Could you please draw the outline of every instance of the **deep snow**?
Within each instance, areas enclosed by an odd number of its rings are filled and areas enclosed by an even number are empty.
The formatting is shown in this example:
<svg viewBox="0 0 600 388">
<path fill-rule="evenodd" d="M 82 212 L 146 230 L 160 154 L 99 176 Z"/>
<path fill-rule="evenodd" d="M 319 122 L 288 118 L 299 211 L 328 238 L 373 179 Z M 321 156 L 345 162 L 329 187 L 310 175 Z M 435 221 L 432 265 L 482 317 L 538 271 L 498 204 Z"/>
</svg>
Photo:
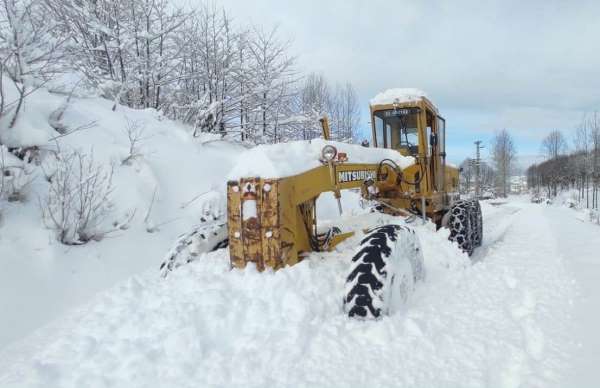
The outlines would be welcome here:
<svg viewBox="0 0 600 388">
<path fill-rule="evenodd" d="M 597 365 L 597 337 L 586 338 L 596 332 L 584 318 L 591 314 L 585 310 L 599 300 L 593 280 L 600 271 L 590 249 L 581 249 L 576 241 L 564 244 L 564 222 L 590 237 L 597 233 L 597 226 L 578 222 L 569 209 L 551 208 L 518 200 L 494 205 L 484 203 L 484 242 L 472 266 L 468 258 L 451 246 L 444 231 L 435 232 L 430 224 L 413 223 L 421 240 L 428 276 L 403 311 L 377 321 L 361 322 L 347 319 L 342 311 L 343 282 L 352 249 L 360 235 L 342 244 L 336 252 L 315 254 L 294 267 L 261 274 L 252 269 L 229 271 L 226 250 L 216 251 L 162 279 L 154 269 L 131 278 L 97 296 L 81 308 L 0 354 L 0 386 L 43 386 L 372 386 L 501 387 L 594 386 L 592 365 Z M 390 221 L 379 215 L 371 214 L 346 218 L 356 227 Z"/>
<path fill-rule="evenodd" d="M 223 213 L 225 209 L 225 186 L 228 178 L 259 175 L 265 177 L 292 175 L 319 165 L 320 150 L 326 144 L 333 144 L 342 152 L 346 152 L 350 162 L 376 162 L 382 157 L 392 158 L 402 166 L 410 165 L 414 160 L 392 151 L 319 140 L 299 142 L 251 148 L 219 140 L 219 136 L 204 134 L 198 138 L 192 138 L 192 129 L 169 120 L 153 109 L 135 110 L 120 106 L 113 112 L 113 102 L 97 97 L 69 97 L 63 93 L 54 93 L 42 88 L 28 96 L 16 127 L 8 130 L 6 123 L 0 123 L 0 140 L 12 146 L 28 146 L 41 143 L 42 166 L 29 165 L 31 183 L 26 188 L 23 202 L 0 201 L 0 264 L 4 270 L 0 272 L 0 348 L 21 338 L 117 282 L 146 269 L 158 267 L 176 237 L 198 223 L 205 211 Z M 100 242 L 91 242 L 82 246 L 65 246 L 56 241 L 55 232 L 47 228 L 42 219 L 40 205 L 49 189 L 43 173 L 56 150 L 63 152 L 75 150 L 92 155 L 97 164 L 114 169 L 113 180 L 114 191 L 111 196 L 112 209 L 105 223 L 107 227 L 133 216 L 128 228 L 111 234 Z M 129 145 L 127 130 L 128 126 L 136 126 L 142 130 L 137 157 L 126 164 L 121 163 L 128 157 Z M 325 194 L 319 202 L 320 214 L 327 218 L 334 216 L 331 195 Z M 20 167 L 23 163 L 6 151 L 3 163 Z M 350 191 L 345 197 L 353 204 L 345 210 L 355 214 L 357 195 Z M 49 123 L 64 130 L 74 132 L 62 137 Z M 8 98 L 15 92 L 8 88 Z"/>
<path fill-rule="evenodd" d="M 0 203 L 0 386 L 392 386 L 481 387 L 596 386 L 595 369 L 600 363 L 600 317 L 599 227 L 580 220 L 580 214 L 561 205 L 549 206 L 530 203 L 524 198 L 484 202 L 484 243 L 470 260 L 447 241 L 447 230 L 436 232 L 431 225 L 414 224 L 423 248 L 427 278 L 403 309 L 378 321 L 360 322 L 347 319 L 342 310 L 344 279 L 360 233 L 330 253 L 316 253 L 294 267 L 260 274 L 253 269 L 229 271 L 226 249 L 213 252 L 161 279 L 157 266 L 176 237 L 197 223 L 204 211 L 223 212 L 226 178 L 252 174 L 287 176 L 316 165 L 322 141 L 251 149 L 209 137 L 193 138 L 190 129 L 168 120 L 152 110 L 111 109 L 113 103 L 97 98 L 73 98 L 60 123 L 70 129 L 94 122 L 92 127 L 52 141 L 41 149 L 46 156 L 56 150 L 78 149 L 93 153 L 98 163 L 114 166 L 115 193 L 109 222 L 136 212 L 128 228 L 85 246 L 69 247 L 57 243 L 54 232 L 42 224 L 38 202 L 48 188 L 40 167 L 36 167 L 23 202 Z M 20 128 L 37 130 L 2 133 L 2 140 L 24 145 L 58 136 L 48 123 L 67 98 L 41 89 L 28 98 Z M 343 194 L 344 215 L 339 217 L 333 196 L 325 193 L 317 204 L 319 217 L 353 231 L 398 219 L 367 213 L 358 205 L 359 195 L 353 190 Z M 139 156 L 123 166 L 129 144 L 125 128 L 134 121 L 145 129 Z M 338 145 L 354 161 L 371 162 L 376 151 L 354 146 Z"/>
<path fill-rule="evenodd" d="M 395 102 L 400 103 L 407 102 L 411 102 L 418 101 L 425 97 L 427 98 L 427 94 L 423 91 L 415 88 L 392 88 L 379 93 L 369 101 L 371 105 L 383 105 L 392 104 Z"/>
<path fill-rule="evenodd" d="M 388 149 L 364 147 L 360 145 L 315 139 L 311 141 L 293 141 L 271 145 L 259 145 L 243 152 L 238 158 L 233 168 L 228 175 L 230 179 L 236 179 L 240 177 L 257 176 L 273 178 L 292 176 L 320 166 L 321 151 L 325 145 L 332 145 L 336 147 L 337 151 L 346 153 L 349 163 L 368 163 L 375 164 L 384 159 L 390 159 L 397 163 L 400 167 L 405 168 L 414 164 L 414 158 L 402 155 L 394 150 Z"/>
<path fill-rule="evenodd" d="M 47 194 L 47 184 L 41 166 L 29 166 L 33 173 L 23 202 L 0 201 L 0 294 L 0 348 L 26 335 L 119 281 L 149 268 L 157 268 L 164 254 L 178 235 L 197 223 L 206 209 L 224 209 L 225 177 L 232 167 L 236 156 L 246 148 L 209 137 L 193 138 L 190 129 L 166 119 L 154 110 L 135 110 L 120 106 L 112 112 L 112 102 L 99 98 L 73 98 L 62 116 L 62 125 L 71 130 L 93 122 L 91 127 L 57 139 L 40 148 L 43 160 L 51 159 L 53 151 L 76 149 L 92 155 L 98 164 L 114 167 L 113 181 L 115 190 L 111 196 L 113 207 L 106 223 L 121 220 L 135 212 L 128 229 L 112 233 L 100 242 L 91 242 L 83 246 L 64 246 L 57 241 L 53 230 L 49 230 L 42 221 L 39 203 Z M 2 140 L 18 141 L 15 145 L 60 136 L 48 124 L 50 117 L 64 104 L 67 97 L 40 89 L 28 97 L 24 111 L 14 130 L 1 129 Z M 143 138 L 139 147 L 140 156 L 125 165 L 121 164 L 128 154 L 129 144 L 126 130 L 128 123 L 137 123 L 143 130 Z M 33 135 L 28 129 L 33 126 L 39 128 Z M 20 163 L 19 159 L 11 158 L 10 163 Z M 201 194 L 198 200 L 189 202 Z"/>
</svg>

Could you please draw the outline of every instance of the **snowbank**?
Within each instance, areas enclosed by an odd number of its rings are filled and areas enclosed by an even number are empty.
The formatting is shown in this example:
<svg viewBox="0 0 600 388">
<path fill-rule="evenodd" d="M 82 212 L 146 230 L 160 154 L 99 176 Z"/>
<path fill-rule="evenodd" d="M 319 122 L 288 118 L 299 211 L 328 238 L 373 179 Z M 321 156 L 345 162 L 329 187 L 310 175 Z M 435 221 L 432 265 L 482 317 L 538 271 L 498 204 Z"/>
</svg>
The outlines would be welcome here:
<svg viewBox="0 0 600 388">
<path fill-rule="evenodd" d="M 361 232 L 334 251 L 315 254 L 300 264 L 275 272 L 259 273 L 250 267 L 245 270 L 230 270 L 226 249 L 207 254 L 194 263 L 180 268 L 163 280 L 154 269 L 133 277 L 95 297 L 88 304 L 53 325 L 38 332 L 29 340 L 44 346 L 32 355 L 27 355 L 28 344 L 6 350 L 11 359 L 3 359 L 0 352 L 0 385 L 18 384 L 24 387 L 40 385 L 68 387 L 87 386 L 171 386 L 176 387 L 221 386 L 265 387 L 270 386 L 386 386 L 408 382 L 410 369 L 417 367 L 417 375 L 429 367 L 420 360 L 431 351 L 429 335 L 440 335 L 448 328 L 443 324 L 433 333 L 418 337 L 419 327 L 426 329 L 435 319 L 434 310 L 427 306 L 418 307 L 408 318 L 403 313 L 368 323 L 348 320 L 344 315 L 341 302 L 345 278 L 353 251 L 362 236 Z M 420 234 L 427 235 L 429 266 L 433 274 L 460 271 L 467 266 L 468 259 L 447 241 L 447 235 L 437 234 L 430 228 L 416 225 Z M 356 230 L 382 222 L 398 222 L 397 218 L 370 214 L 349 221 Z M 374 368 L 380 368 L 382 361 L 386 368 L 393 364 L 407 370 L 406 379 L 397 380 L 394 373 L 366 373 Z M 402 348 L 416 349 L 416 353 L 401 352 Z M 429 373 L 425 382 L 434 376 Z"/>
<path fill-rule="evenodd" d="M 214 140 L 204 144 L 191 137 L 189 130 L 151 110 L 111 109 L 112 102 L 96 98 L 74 98 L 59 120 L 63 128 L 72 129 L 94 123 L 88 128 L 44 145 L 41 155 L 72 149 L 93 153 L 98 163 L 113 166 L 115 187 L 111 217 L 135 213 L 129 227 L 103 240 L 71 248 L 58 243 L 53 232 L 42 225 L 37 199 L 44 196 L 48 185 L 39 166 L 24 201 L 5 203 L 0 224 L 0 358 L 0 386 L 192 386 L 547 386 L 557 382 L 568 365 L 573 337 L 573 279 L 565 267 L 567 257 L 580 255 L 591 286 L 597 277 L 596 229 L 588 230 L 584 240 L 561 244 L 564 232 L 575 233 L 573 225 L 562 226 L 565 216 L 544 217 L 547 208 L 526 203 L 483 203 L 484 244 L 474 255 L 475 265 L 448 240 L 448 231 L 417 220 L 412 224 L 421 241 L 428 277 L 402 311 L 374 322 L 349 321 L 342 311 L 342 297 L 350 260 L 365 227 L 402 221 L 377 213 L 361 214 L 356 191 L 345 192 L 344 215 L 336 217 L 330 193 L 317 203 L 321 216 L 358 232 L 331 252 L 315 252 L 298 265 L 277 271 L 230 270 L 226 249 L 207 254 L 162 280 L 157 265 L 177 235 L 189 229 L 205 211 L 223 211 L 225 176 L 290 176 L 317 166 L 322 147 L 328 143 L 347 153 L 351 163 L 374 163 L 389 157 L 404 168 L 413 162 L 392 150 L 374 149 L 319 140 L 258 147 L 251 150 Z M 23 144 L 37 139 L 28 132 L 63 106 L 66 97 L 39 90 L 28 98 L 28 109 L 40 115 L 23 115 L 17 127 L 24 130 Z M 126 130 L 135 121 L 145 130 L 137 158 L 124 165 L 130 147 Z M 596 318 L 586 328 L 597 343 Z M 43 128 L 44 138 L 56 136 L 54 129 Z M 578 320 L 588 321 L 582 308 Z M 589 295 L 598 295 L 596 287 L 589 288 Z"/>
<path fill-rule="evenodd" d="M 590 386 L 594 384 L 560 384 L 561 375 L 567 372 L 572 348 L 573 283 L 557 250 L 557 239 L 543 213 L 547 207 L 510 203 L 498 206 L 484 204 L 484 242 L 475 265 L 448 240 L 448 230 L 435 231 L 434 224 L 421 225 L 417 219 L 413 224 L 421 242 L 428 276 L 402 311 L 375 321 L 364 322 L 347 319 L 342 310 L 342 295 L 352 253 L 362 236 L 362 232 L 338 246 L 334 252 L 316 252 L 297 265 L 277 271 L 230 270 L 226 250 L 211 253 L 161 279 L 154 270 L 134 277 L 97 296 L 80 310 L 38 333 L 27 342 L 0 354 L 0 386 L 134 386 L 303 387 L 307 386 L 508 387 Z M 345 220 L 356 229 L 399 220 L 376 213 Z"/>
<path fill-rule="evenodd" d="M 40 89 L 26 98 L 24 102 L 17 120 L 13 128 L 8 128 L 12 119 L 14 109 L 0 119 L 0 143 L 12 148 L 25 147 L 44 144 L 49 141 L 52 137 L 59 135 L 49 124 L 49 119 L 51 115 L 56 109 L 60 107 L 60 102 L 56 105 L 57 99 L 53 96 L 45 89 Z M 18 94 L 13 83 L 4 77 L 2 81 L 5 89 L 5 103 L 9 105 L 13 108 L 18 98 Z"/>
<path fill-rule="evenodd" d="M 243 147 L 219 141 L 206 142 L 192 137 L 190 129 L 167 119 L 154 110 L 135 110 L 120 106 L 113 112 L 111 101 L 99 98 L 74 98 L 65 106 L 67 96 L 40 89 L 28 96 L 25 107 L 14 129 L 1 128 L 2 141 L 8 141 L 11 146 L 39 145 L 42 166 L 31 165 L 32 171 L 23 202 L 2 202 L 0 221 L 0 274 L 0 348 L 26 335 L 119 281 L 149 268 L 157 270 L 164 255 L 178 235 L 187 231 L 198 222 L 204 211 L 223 212 L 225 208 L 225 178 Z M 57 150 L 64 152 L 75 150 L 93 156 L 96 163 L 108 169 L 112 166 L 114 191 L 111 196 L 111 211 L 103 222 L 108 226 L 134 215 L 128 226 L 109 235 L 101 241 L 71 248 L 59 243 L 54 232 L 43 225 L 38 199 L 44 200 L 48 190 L 44 169 Z M 142 132 L 138 147 L 139 155 L 126 164 L 121 163 L 128 157 L 130 145 L 126 128 L 135 123 Z M 50 142 L 45 140 L 60 135 L 48 123 L 53 120 L 67 131 L 88 127 Z M 22 161 L 5 154 L 5 164 L 21 166 Z M 65 107 L 61 119 L 57 113 Z"/>
<path fill-rule="evenodd" d="M 388 149 L 364 147 L 359 145 L 315 139 L 310 141 L 296 141 L 271 145 L 261 145 L 248 150 L 240 155 L 234 167 L 228 175 L 228 179 L 237 179 L 241 177 L 259 176 L 265 178 L 276 178 L 296 175 L 322 165 L 320 161 L 322 148 L 326 145 L 334 145 L 339 152 L 345 152 L 348 157 L 348 163 L 364 163 L 375 164 L 386 158 L 395 161 L 400 167 L 404 168 L 414 163 L 414 158 L 403 156 L 396 151 Z"/>
<path fill-rule="evenodd" d="M 575 213 L 575 218 L 583 222 L 589 222 L 600 225 L 600 212 L 596 209 L 592 208 L 593 198 L 592 199 L 593 192 L 592 190 L 584 191 L 584 195 L 582 199 L 578 190 L 576 189 L 564 189 L 566 190 L 561 190 L 557 193 L 556 197 L 552 198 L 551 203 L 556 206 L 566 207 L 573 210 Z"/>
<path fill-rule="evenodd" d="M 420 101 L 423 97 L 427 97 L 426 93 L 421 90 L 414 88 L 396 88 L 392 89 L 389 89 L 377 94 L 374 98 L 370 100 L 370 105 L 383 105 L 392 104 L 395 102 L 400 103 Z"/>
</svg>

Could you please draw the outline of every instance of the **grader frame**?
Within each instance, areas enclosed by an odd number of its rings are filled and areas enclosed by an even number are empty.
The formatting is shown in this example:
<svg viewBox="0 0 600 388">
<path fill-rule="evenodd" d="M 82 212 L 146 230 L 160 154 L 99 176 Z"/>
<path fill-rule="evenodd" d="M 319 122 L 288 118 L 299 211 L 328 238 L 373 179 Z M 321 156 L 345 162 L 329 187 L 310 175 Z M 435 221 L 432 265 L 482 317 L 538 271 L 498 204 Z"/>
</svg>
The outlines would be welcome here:
<svg viewBox="0 0 600 388">
<path fill-rule="evenodd" d="M 297 175 L 281 178 L 247 177 L 228 182 L 227 190 L 228 230 L 231 267 L 243 268 L 249 263 L 254 263 L 259 271 L 269 268 L 276 269 L 299 262 L 305 253 L 318 250 L 329 250 L 354 233 L 341 233 L 331 230 L 327 233 L 319 233 L 317 227 L 316 200 L 322 192 L 333 192 L 338 201 L 342 190 L 360 188 L 363 197 L 381 204 L 381 211 L 395 215 L 421 214 L 425 215 L 441 226 L 443 216 L 448 210 L 456 195 L 459 171 L 455 168 L 446 166 L 444 122 L 434 105 L 427 98 L 423 97 L 412 101 L 395 101 L 391 104 L 371 105 L 371 114 L 373 145 L 388 148 L 393 148 L 405 156 L 413 156 L 416 163 L 402 170 L 392 163 L 384 160 L 375 164 L 347 163 L 348 155 L 340 153 L 329 159 L 323 157 L 321 166 Z M 412 112 L 418 144 L 409 147 L 401 143 L 402 128 L 391 119 L 389 126 L 382 117 L 403 117 L 404 112 Z M 326 119 L 322 121 L 324 138 L 328 141 L 329 127 Z"/>
</svg>

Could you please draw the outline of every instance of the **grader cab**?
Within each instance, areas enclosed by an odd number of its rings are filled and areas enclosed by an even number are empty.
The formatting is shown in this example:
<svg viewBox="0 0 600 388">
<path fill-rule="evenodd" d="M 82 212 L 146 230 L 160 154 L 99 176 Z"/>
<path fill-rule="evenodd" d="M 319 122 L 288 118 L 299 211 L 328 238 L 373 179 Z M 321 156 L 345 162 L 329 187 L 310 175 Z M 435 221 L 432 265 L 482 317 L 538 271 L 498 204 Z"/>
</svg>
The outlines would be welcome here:
<svg viewBox="0 0 600 388">
<path fill-rule="evenodd" d="M 333 192 L 341 212 L 340 197 L 346 189 L 359 189 L 363 198 L 373 204 L 373 210 L 397 217 L 398 223 L 376 227 L 367 231 L 352 260 L 346 282 L 345 309 L 350 316 L 376 317 L 388 311 L 388 300 L 406 297 L 402 292 L 424 277 L 422 253 L 414 231 L 402 223 L 405 218 L 426 217 L 438 226 L 450 228 L 450 239 L 469 255 L 481 241 L 481 212 L 477 201 L 460 201 L 458 195 L 458 170 L 446 164 L 445 120 L 424 93 L 413 89 L 392 89 L 378 95 L 371 102 L 370 109 L 372 129 L 371 148 L 367 151 L 361 146 L 329 142 L 329 127 L 326 119 L 322 120 L 324 142 L 318 165 L 294 175 L 281 177 L 251 176 L 229 181 L 227 185 L 227 218 L 226 227 L 232 268 L 244 268 L 251 263 L 260 271 L 269 268 L 275 270 L 298 263 L 309 252 L 330 250 L 359 231 L 342 232 L 340 227 L 320 228 L 316 212 L 318 197 L 325 192 Z M 398 268 L 410 268 L 409 274 L 397 274 Z M 163 265 L 172 268 L 175 254 Z"/>
</svg>

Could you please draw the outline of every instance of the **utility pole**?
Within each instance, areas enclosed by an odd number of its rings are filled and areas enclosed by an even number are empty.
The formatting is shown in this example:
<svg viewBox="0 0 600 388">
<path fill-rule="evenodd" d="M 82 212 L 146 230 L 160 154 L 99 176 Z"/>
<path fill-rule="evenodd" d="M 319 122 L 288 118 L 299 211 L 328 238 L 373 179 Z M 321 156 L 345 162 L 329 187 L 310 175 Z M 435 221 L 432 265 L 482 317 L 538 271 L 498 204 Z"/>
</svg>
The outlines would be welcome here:
<svg viewBox="0 0 600 388">
<path fill-rule="evenodd" d="M 478 140 L 473 143 L 476 145 L 476 157 L 474 162 L 475 166 L 475 198 L 479 200 L 481 192 L 480 181 L 480 169 L 481 163 L 480 152 L 481 148 L 485 147 L 481 145 L 482 141 Z"/>
</svg>

